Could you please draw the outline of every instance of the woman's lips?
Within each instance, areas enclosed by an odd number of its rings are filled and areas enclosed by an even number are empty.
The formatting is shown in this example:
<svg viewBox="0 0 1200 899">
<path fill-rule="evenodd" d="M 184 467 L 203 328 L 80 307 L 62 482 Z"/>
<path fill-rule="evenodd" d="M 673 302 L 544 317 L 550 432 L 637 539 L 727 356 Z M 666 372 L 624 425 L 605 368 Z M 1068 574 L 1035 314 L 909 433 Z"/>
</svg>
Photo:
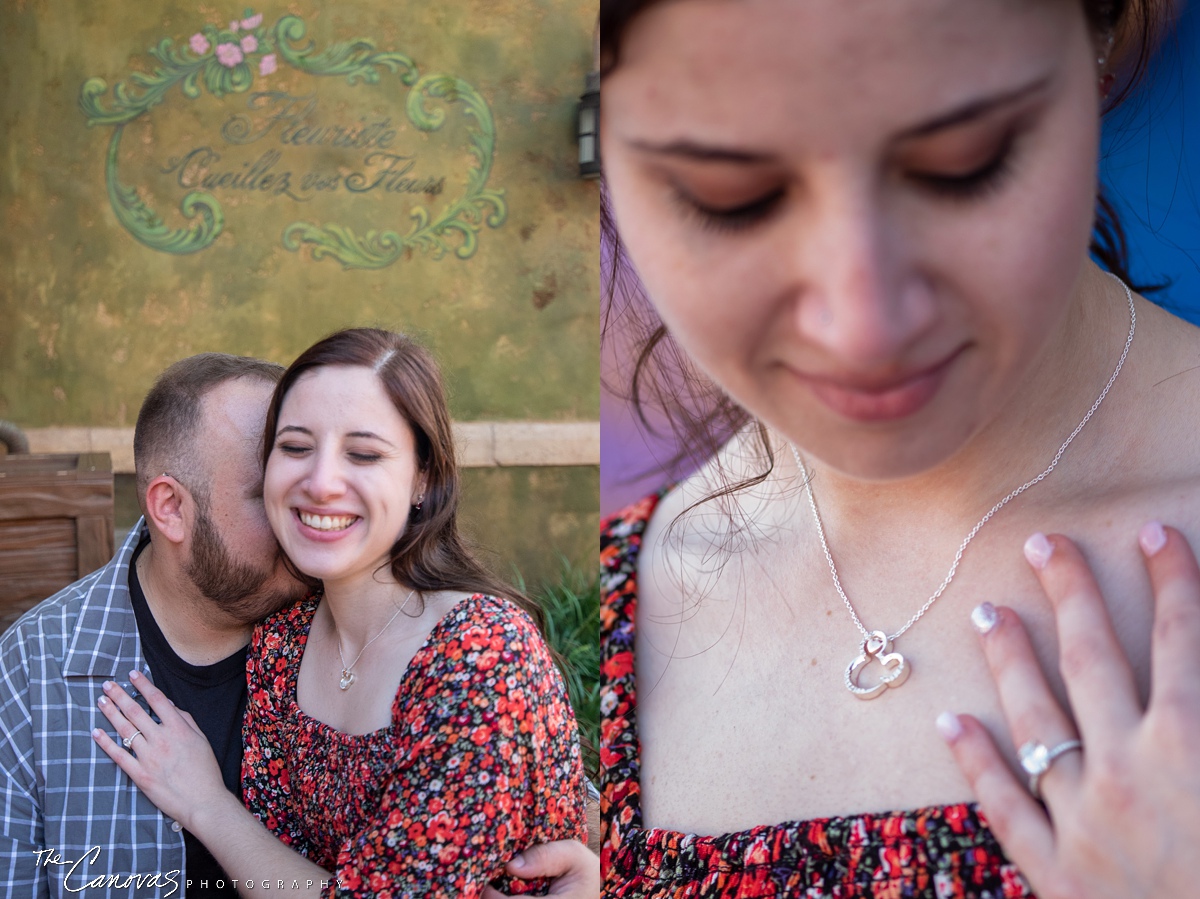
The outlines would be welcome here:
<svg viewBox="0 0 1200 899">
<path fill-rule="evenodd" d="M 335 542 L 353 529 L 361 520 L 358 516 L 344 513 L 318 512 L 293 508 L 292 512 L 300 533 L 307 538 L 319 542 Z"/>
<path fill-rule="evenodd" d="M 835 413 L 851 420 L 862 422 L 883 422 L 897 420 L 914 414 L 930 402 L 939 390 L 952 363 L 962 353 L 959 349 L 932 367 L 908 376 L 877 385 L 856 385 L 836 380 L 801 374 L 800 377 L 818 400 Z"/>
</svg>

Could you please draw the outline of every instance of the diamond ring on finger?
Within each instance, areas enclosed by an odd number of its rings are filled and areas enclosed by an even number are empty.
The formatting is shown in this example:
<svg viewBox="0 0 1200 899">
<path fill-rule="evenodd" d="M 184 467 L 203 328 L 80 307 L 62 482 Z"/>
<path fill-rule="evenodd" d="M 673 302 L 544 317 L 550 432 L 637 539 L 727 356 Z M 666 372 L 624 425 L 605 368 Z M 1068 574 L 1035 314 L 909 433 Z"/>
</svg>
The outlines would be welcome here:
<svg viewBox="0 0 1200 899">
<path fill-rule="evenodd" d="M 1029 790 L 1035 798 L 1041 800 L 1040 780 L 1058 758 L 1068 752 L 1077 750 L 1082 752 L 1082 742 L 1076 738 L 1059 743 L 1051 748 L 1036 740 L 1029 741 L 1022 745 L 1018 751 L 1018 755 L 1022 768 L 1029 776 Z"/>
</svg>

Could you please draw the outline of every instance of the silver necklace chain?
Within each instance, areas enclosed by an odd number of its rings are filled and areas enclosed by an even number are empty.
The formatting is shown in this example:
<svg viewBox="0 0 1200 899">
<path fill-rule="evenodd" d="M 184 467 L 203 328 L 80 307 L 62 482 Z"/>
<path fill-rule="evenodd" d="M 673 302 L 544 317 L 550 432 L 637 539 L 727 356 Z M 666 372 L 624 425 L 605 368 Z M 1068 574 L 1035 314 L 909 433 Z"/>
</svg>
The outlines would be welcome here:
<svg viewBox="0 0 1200 899">
<path fill-rule="evenodd" d="M 1114 371 L 1103 389 L 1084 417 L 1062 444 L 1047 467 L 1039 474 L 1012 491 L 994 505 L 969 532 L 959 546 L 949 571 L 936 590 L 913 616 L 897 631 L 886 638 L 889 643 L 896 640 L 914 626 L 942 595 L 954 578 L 966 548 L 980 531 L 1000 509 L 1051 474 L 1070 445 L 1088 423 L 1108 394 L 1121 372 L 1127 358 L 1136 331 L 1136 314 L 1132 293 L 1128 285 L 1115 275 L 1107 273 L 1122 286 L 1126 294 L 1130 315 L 1130 328 L 1121 354 Z M 812 489 L 811 479 L 794 444 L 789 444 L 794 458 L 805 482 L 806 491 L 824 554 L 837 592 L 864 639 L 870 638 L 872 633 L 864 625 L 843 588 L 828 542 Z"/>
<path fill-rule="evenodd" d="M 339 656 L 343 666 L 341 675 L 340 688 L 344 691 L 349 689 L 357 678 L 352 671 L 353 666 L 357 663 L 367 648 L 387 631 L 390 626 L 404 610 L 415 593 L 415 589 L 410 591 L 407 597 L 390 619 L 376 635 L 366 642 L 352 661 L 347 666 L 341 647 L 340 635 L 337 630 L 336 621 L 333 622 Z"/>
</svg>

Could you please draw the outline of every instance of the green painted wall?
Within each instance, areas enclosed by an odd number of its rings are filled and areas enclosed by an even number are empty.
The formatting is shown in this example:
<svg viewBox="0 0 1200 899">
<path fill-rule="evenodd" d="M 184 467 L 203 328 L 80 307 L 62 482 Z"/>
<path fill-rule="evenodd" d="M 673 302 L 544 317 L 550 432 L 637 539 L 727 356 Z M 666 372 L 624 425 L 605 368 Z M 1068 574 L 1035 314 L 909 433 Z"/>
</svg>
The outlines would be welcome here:
<svg viewBox="0 0 1200 899">
<path fill-rule="evenodd" d="M 26 427 L 57 425 L 129 426 L 154 375 L 181 356 L 213 349 L 286 361 L 330 330 L 353 324 L 374 324 L 414 333 L 435 351 L 446 372 L 456 419 L 594 420 L 598 418 L 598 190 L 576 177 L 575 108 L 590 63 L 596 0 L 447 0 L 426 4 L 273 2 L 253 6 L 120 0 L 6 0 L 0 28 L 0 416 Z M 161 218 L 166 231 L 191 226 L 178 207 L 186 192 L 170 163 L 201 147 L 222 155 L 207 174 L 247 172 L 269 151 L 280 153 L 272 171 L 292 172 L 291 196 L 229 185 L 211 188 L 225 223 L 209 247 L 185 255 L 144 246 L 119 220 L 104 180 L 112 125 L 89 126 L 80 104 L 81 86 L 93 77 L 108 83 L 91 112 L 114 109 L 112 87 L 136 74 L 170 69 L 147 52 L 167 40 L 166 61 L 200 67 L 203 57 L 188 46 L 193 34 L 208 33 L 210 46 L 229 38 L 229 21 L 263 15 L 242 74 L 252 81 L 244 92 L 213 86 L 201 71 L 194 100 L 173 84 L 154 108 L 125 125 L 112 172 Z M 381 269 L 356 268 L 283 245 L 282 234 L 294 222 L 342 226 L 364 237 L 369 230 L 410 232 L 414 205 L 424 205 L 433 219 L 467 192 L 480 118 L 463 116 L 463 104 L 426 98 L 423 109 L 445 111 L 443 127 L 422 132 L 405 111 L 410 87 L 382 64 L 366 66 L 370 52 L 400 54 L 422 75 L 443 74 L 459 79 L 485 103 L 494 124 L 494 146 L 483 190 L 500 192 L 504 221 L 479 223 L 473 254 L 457 259 L 459 240 L 450 230 L 444 257 L 418 245 Z M 473 530 L 507 535 L 523 569 L 551 570 L 538 559 L 552 537 L 568 556 L 595 542 L 595 470 L 519 471 L 471 474 Z M 413 160 L 411 174 L 443 179 L 439 193 L 347 190 L 349 176 L 375 177 L 384 163 L 366 164 L 369 148 L 285 145 L 281 120 L 262 139 L 239 147 L 222 128 L 234 117 L 266 114 L 250 103 L 256 91 L 317 98 L 307 126 L 359 127 L 387 120 L 395 133 L 384 150 Z M 271 28 L 287 15 L 303 21 L 306 35 L 288 46 L 296 51 L 311 41 L 310 67 L 337 63 L 319 53 L 367 39 L 374 47 L 349 48 L 347 59 L 380 74 L 377 84 L 308 74 L 286 63 Z M 340 187 L 331 193 L 296 188 L 306 172 L 322 172 Z M 264 50 L 276 49 L 276 71 L 262 74 Z"/>
<path fill-rule="evenodd" d="M 520 572 L 530 586 L 556 578 L 561 573 L 563 560 L 590 573 L 595 569 L 598 551 L 598 517 L 599 467 L 550 467 L 469 469 L 464 473 L 462 518 L 464 531 L 482 551 L 482 560 L 500 576 L 512 580 L 514 570 Z"/>
</svg>

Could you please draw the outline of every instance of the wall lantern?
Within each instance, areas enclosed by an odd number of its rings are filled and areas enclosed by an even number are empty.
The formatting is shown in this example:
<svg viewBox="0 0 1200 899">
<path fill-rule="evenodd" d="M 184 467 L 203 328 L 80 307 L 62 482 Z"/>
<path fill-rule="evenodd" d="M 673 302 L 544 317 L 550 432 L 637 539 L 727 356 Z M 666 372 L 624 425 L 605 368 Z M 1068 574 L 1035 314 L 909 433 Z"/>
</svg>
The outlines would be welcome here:
<svg viewBox="0 0 1200 899">
<path fill-rule="evenodd" d="M 600 72 L 590 72 L 586 77 L 585 91 L 580 99 L 577 122 L 579 149 L 579 173 L 581 178 L 589 179 L 598 178 L 600 174 L 600 161 L 598 140 L 600 99 Z"/>
<path fill-rule="evenodd" d="M 599 22 L 594 34 L 594 70 L 586 75 L 585 90 L 580 99 L 577 118 L 577 134 L 579 149 L 579 173 L 581 178 L 588 179 L 598 178 L 600 174 L 599 129 L 600 93 L 599 53 Z"/>
</svg>

